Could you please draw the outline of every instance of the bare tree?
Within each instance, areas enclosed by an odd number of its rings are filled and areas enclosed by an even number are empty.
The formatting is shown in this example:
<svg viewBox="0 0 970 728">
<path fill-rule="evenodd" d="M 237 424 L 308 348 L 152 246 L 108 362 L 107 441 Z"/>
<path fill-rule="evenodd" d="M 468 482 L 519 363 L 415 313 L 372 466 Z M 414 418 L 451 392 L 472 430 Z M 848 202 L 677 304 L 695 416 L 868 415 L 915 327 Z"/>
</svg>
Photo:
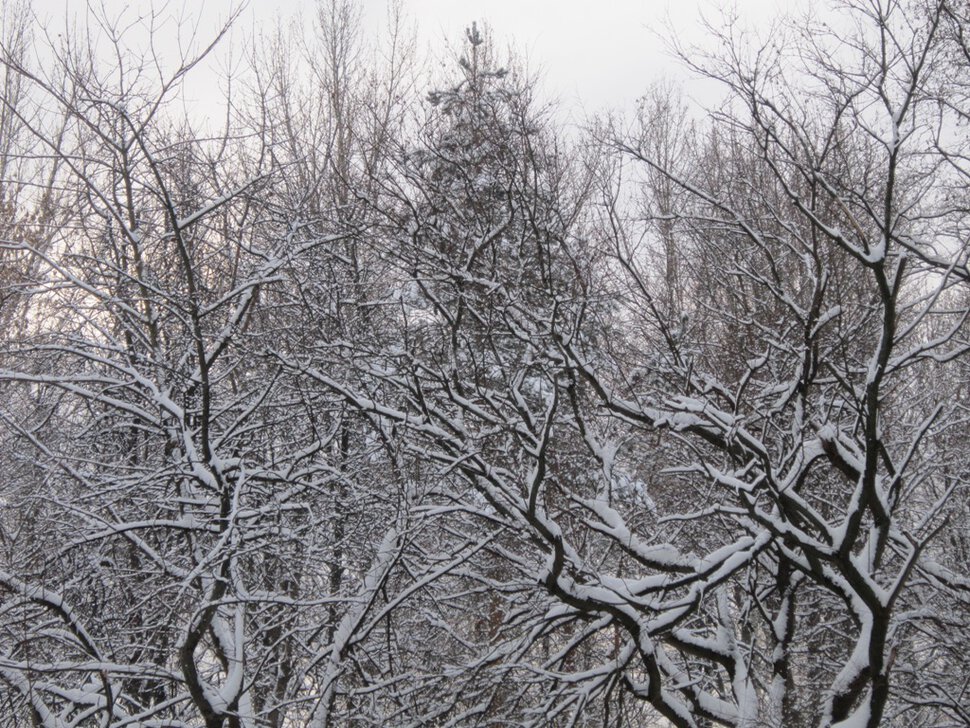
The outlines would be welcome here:
<svg viewBox="0 0 970 728">
<path fill-rule="evenodd" d="M 725 34 L 722 53 L 694 67 L 725 83 L 734 100 L 674 159 L 648 134 L 611 141 L 618 153 L 646 166 L 658 210 L 668 210 L 671 190 L 683 197 L 675 218 L 682 231 L 684 310 L 672 316 L 637 252 L 638 224 L 625 214 L 617 187 L 606 185 L 600 219 L 567 213 L 549 159 L 528 152 L 536 137 L 520 127 L 506 153 L 497 92 L 476 87 L 480 38 L 472 29 L 461 84 L 433 98 L 454 120 L 418 158 L 408 224 L 412 239 L 399 250 L 413 296 L 402 310 L 410 323 L 363 386 L 317 376 L 358 409 L 392 424 L 412 452 L 454 477 L 455 508 L 522 540 L 498 551 L 527 582 L 540 584 L 535 602 L 502 612 L 510 640 L 497 664 L 553 681 L 536 723 L 568 713 L 579 724 L 624 691 L 675 724 L 878 725 L 885 720 L 961 721 L 960 677 L 947 687 L 938 676 L 960 652 L 960 637 L 928 659 L 927 644 L 964 604 L 966 577 L 945 554 L 950 520 L 962 510 L 965 469 L 940 468 L 948 422 L 960 421 L 963 403 L 928 382 L 965 357 L 965 237 L 952 233 L 965 225 L 962 138 L 949 133 L 961 114 L 939 104 L 938 84 L 960 76 L 960 22 L 947 6 L 886 3 L 841 8 L 839 34 L 794 25 L 785 41 L 751 49 Z M 903 654 L 934 663 L 933 700 L 915 700 L 920 671 Z M 619 309 L 608 313 L 597 292 L 613 298 Z M 541 214 L 551 200 L 557 216 Z"/>
<path fill-rule="evenodd" d="M 696 121 L 670 86 L 649 91 L 631 133 L 604 126 L 569 142 L 528 77 L 501 58 L 485 27 L 468 28 L 452 75 L 422 100 L 412 42 L 397 6 L 384 45 L 369 46 L 359 30 L 360 4 L 328 0 L 317 5 L 314 26 L 281 29 L 254 42 L 248 70 L 233 77 L 222 129 L 202 128 L 170 104 L 226 31 L 167 65 L 158 46 L 161 33 L 193 34 L 153 12 L 132 21 L 93 11 L 31 62 L 29 12 L 5 24 L 0 147 L 3 254 L 0 542 L 0 709 L 16 723 L 42 726 L 553 725 L 801 726 L 962 725 L 967 721 L 967 430 L 968 274 L 967 13 L 958 3 L 881 1 L 840 3 L 825 20 L 783 24 L 763 46 L 728 26 L 714 32 L 718 50 L 684 53 L 685 62 L 727 89 L 725 105 Z"/>
</svg>

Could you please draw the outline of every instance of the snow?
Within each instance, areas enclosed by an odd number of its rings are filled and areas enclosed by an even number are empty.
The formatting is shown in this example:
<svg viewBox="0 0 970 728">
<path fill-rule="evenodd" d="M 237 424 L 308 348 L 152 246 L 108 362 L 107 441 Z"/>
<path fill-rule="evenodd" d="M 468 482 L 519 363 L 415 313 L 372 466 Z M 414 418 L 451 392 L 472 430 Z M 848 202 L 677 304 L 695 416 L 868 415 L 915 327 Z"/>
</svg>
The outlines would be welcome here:
<svg viewBox="0 0 970 728">
<path fill-rule="evenodd" d="M 683 555 L 671 544 L 648 545 L 643 543 L 626 525 L 621 515 L 603 499 L 582 499 L 581 503 L 596 514 L 601 523 L 589 522 L 590 526 L 603 533 L 613 537 L 645 564 L 662 569 L 686 570 L 695 568 L 697 561 Z"/>
<path fill-rule="evenodd" d="M 389 528 L 377 549 L 373 562 L 366 574 L 357 597 L 348 608 L 334 633 L 332 644 L 327 647 L 328 657 L 328 664 L 320 696 L 316 703 L 310 725 L 323 728 L 329 724 L 330 697 L 336 689 L 336 684 L 343 671 L 347 652 L 350 648 L 356 631 L 358 630 L 377 596 L 377 592 L 386 578 L 399 552 L 400 536 L 394 528 Z"/>
<path fill-rule="evenodd" d="M 844 720 L 832 724 L 832 728 L 866 728 L 869 724 L 871 713 L 869 700 L 867 696 L 859 707 L 854 711 Z"/>
<path fill-rule="evenodd" d="M 831 307 L 821 314 L 809 334 L 809 338 L 814 339 L 822 328 L 828 323 L 843 313 L 841 305 L 836 305 Z"/>
<path fill-rule="evenodd" d="M 264 174 L 249 180 L 231 191 L 208 202 L 195 211 L 184 217 L 180 218 L 175 221 L 175 229 L 181 231 L 197 222 L 220 207 L 233 199 L 260 180 L 264 178 Z"/>
</svg>

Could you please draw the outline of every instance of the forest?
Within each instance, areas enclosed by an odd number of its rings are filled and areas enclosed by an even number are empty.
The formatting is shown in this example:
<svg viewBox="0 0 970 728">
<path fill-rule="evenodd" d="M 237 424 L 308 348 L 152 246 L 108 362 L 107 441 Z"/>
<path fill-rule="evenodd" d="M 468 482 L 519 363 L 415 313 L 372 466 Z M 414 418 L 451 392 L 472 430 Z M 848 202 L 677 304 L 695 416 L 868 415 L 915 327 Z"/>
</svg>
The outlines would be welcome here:
<svg viewBox="0 0 970 728">
<path fill-rule="evenodd" d="M 970 725 L 970 6 L 963 0 L 850 0 L 831 2 L 823 14 L 780 17 L 760 40 L 728 22 L 710 25 L 702 48 L 667 42 L 691 74 L 716 84 L 724 98 L 699 109 L 674 82 L 628 78 L 640 100 L 635 114 L 598 114 L 580 126 L 565 123 L 497 29 L 471 21 L 445 68 L 433 73 L 418 50 L 406 4 L 391 4 L 380 38 L 363 33 L 359 0 L 316 0 L 301 23 L 261 29 L 209 91 L 222 112 L 202 121 L 185 102 L 185 86 L 223 47 L 236 16 L 210 36 L 161 2 L 150 14 L 112 14 L 91 2 L 72 20 L 44 23 L 27 0 L 0 1 L 0 728 L 408 728 L 457 726 L 939 728 Z"/>
</svg>

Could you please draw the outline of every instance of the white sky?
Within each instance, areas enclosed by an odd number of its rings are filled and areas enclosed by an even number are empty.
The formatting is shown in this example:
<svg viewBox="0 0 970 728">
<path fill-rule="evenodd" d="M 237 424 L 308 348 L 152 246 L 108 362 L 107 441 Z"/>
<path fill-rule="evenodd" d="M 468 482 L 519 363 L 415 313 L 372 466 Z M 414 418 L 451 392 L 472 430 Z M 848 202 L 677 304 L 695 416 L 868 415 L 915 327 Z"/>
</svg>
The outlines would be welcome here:
<svg viewBox="0 0 970 728">
<path fill-rule="evenodd" d="M 496 43 L 513 46 L 526 60 L 530 69 L 539 72 L 545 96 L 560 101 L 567 115 L 579 120 L 587 113 L 615 110 L 630 111 L 651 82 L 660 78 L 687 79 L 683 71 L 667 52 L 664 39 L 670 35 L 669 24 L 682 41 L 702 43 L 705 36 L 700 24 L 701 13 L 714 20 L 719 17 L 718 8 L 728 3 L 708 0 L 403 0 L 405 12 L 417 24 L 420 50 L 441 54 L 449 44 L 460 45 L 463 31 L 473 20 L 490 24 Z M 300 13 L 309 22 L 315 17 L 316 0 L 250 0 L 240 23 L 241 36 L 248 35 L 248 28 L 264 26 Z M 133 14 L 151 5 L 159 8 L 165 0 L 33 0 L 34 8 L 56 26 L 63 22 L 65 4 L 69 13 L 83 14 L 87 3 L 105 4 L 109 11 Z M 238 0 L 167 0 L 168 12 L 201 18 L 202 37 L 208 37 Z M 746 25 L 763 28 L 780 12 L 795 10 L 799 4 L 793 0 L 735 0 L 730 5 Z M 386 0 L 364 0 L 364 36 L 374 34 L 385 17 Z M 687 95 L 710 101 L 711 87 L 695 83 L 687 85 Z M 199 73 L 194 83 L 187 90 L 194 97 L 200 85 Z M 202 103 L 218 101 L 210 95 Z"/>
<path fill-rule="evenodd" d="M 629 108 L 651 81 L 663 77 L 682 77 L 680 69 L 664 48 L 668 22 L 684 37 L 701 41 L 700 8 L 710 15 L 717 15 L 714 4 L 703 0 L 433 0 L 405 0 L 427 40 L 460 39 L 462 30 L 473 20 L 486 20 L 490 24 L 498 43 L 508 41 L 527 58 L 530 68 L 539 71 L 549 94 L 560 99 L 566 106 L 591 112 L 614 108 Z M 774 5 L 776 0 L 742 0 L 745 15 Z"/>
<path fill-rule="evenodd" d="M 635 101 L 653 80 L 663 77 L 685 79 L 684 74 L 665 48 L 668 21 L 682 39 L 702 43 L 705 35 L 700 25 L 701 13 L 712 19 L 719 17 L 718 8 L 726 5 L 738 13 L 743 23 L 760 27 L 780 12 L 801 5 L 793 0 L 624 0 L 403 0 L 405 12 L 417 22 L 420 45 L 439 54 L 448 44 L 459 45 L 463 32 L 474 20 L 490 24 L 496 42 L 503 46 L 510 44 L 525 57 L 531 70 L 539 71 L 546 93 L 577 113 L 633 108 Z M 303 12 L 310 16 L 315 6 L 314 0 L 252 0 L 248 12 L 261 21 L 269 20 L 277 13 Z M 386 0 L 363 0 L 366 24 L 375 30 L 385 14 Z"/>
</svg>

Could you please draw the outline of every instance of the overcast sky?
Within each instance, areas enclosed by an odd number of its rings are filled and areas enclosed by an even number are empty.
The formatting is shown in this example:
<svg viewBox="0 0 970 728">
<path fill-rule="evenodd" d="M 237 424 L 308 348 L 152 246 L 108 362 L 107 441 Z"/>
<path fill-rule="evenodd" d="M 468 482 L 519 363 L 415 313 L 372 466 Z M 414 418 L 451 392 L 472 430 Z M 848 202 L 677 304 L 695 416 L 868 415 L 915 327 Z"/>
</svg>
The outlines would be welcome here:
<svg viewBox="0 0 970 728">
<path fill-rule="evenodd" d="M 642 91 L 651 78 L 676 73 L 675 65 L 666 53 L 661 35 L 668 20 L 686 31 L 697 28 L 696 0 L 604 0 L 600 2 L 536 0 L 406 0 L 406 6 L 417 21 L 422 41 L 436 48 L 442 47 L 447 39 L 454 43 L 473 20 L 489 22 L 497 42 L 511 44 L 526 58 L 531 69 L 540 73 L 548 92 L 568 106 L 584 107 L 590 111 L 625 106 Z M 370 0 L 370 5 L 379 5 L 382 0 Z"/>
<path fill-rule="evenodd" d="M 459 45 L 463 31 L 473 20 L 490 24 L 496 43 L 513 46 L 527 61 L 530 70 L 538 72 L 547 98 L 559 100 L 566 115 L 578 120 L 586 113 L 635 109 L 635 101 L 653 81 L 664 77 L 683 81 L 687 76 L 667 52 L 665 41 L 673 32 L 685 43 L 703 43 L 702 14 L 715 21 L 726 2 L 715 0 L 536 0 L 403 0 L 405 11 L 417 27 L 421 51 L 443 54 L 448 44 Z M 301 13 L 309 21 L 315 18 L 316 0 L 249 0 L 233 43 L 250 36 L 249 31 Z M 167 11 L 200 18 L 203 36 L 210 34 L 239 2 L 232 0 L 207 0 L 203 3 L 186 0 L 168 0 Z M 745 25 L 764 28 L 772 17 L 799 6 L 794 0 L 737 0 L 730 5 Z M 66 3 L 70 13 L 84 13 L 81 0 L 33 0 L 35 9 L 58 25 Z M 386 0 L 363 0 L 365 35 L 376 34 L 386 15 Z M 109 11 L 136 14 L 150 6 L 161 7 L 165 0 L 88 0 L 94 3 L 104 2 Z M 198 72 L 187 93 L 196 96 L 203 87 L 203 103 L 217 101 Z M 687 95 L 710 102 L 711 86 L 695 83 L 687 85 Z"/>
<path fill-rule="evenodd" d="M 668 23 L 683 40 L 702 43 L 701 14 L 716 20 L 724 3 L 715 0 L 475 0 L 404 0 L 405 11 L 417 22 L 420 43 L 438 53 L 448 43 L 459 44 L 463 30 L 473 21 L 488 22 L 498 43 L 513 45 L 528 61 L 530 69 L 540 72 L 546 92 L 569 108 L 591 112 L 612 109 L 630 109 L 652 80 L 662 77 L 684 78 L 684 74 L 667 52 L 664 38 L 669 36 Z M 799 5 L 792 0 L 738 0 L 730 5 L 746 24 L 761 26 L 778 12 Z M 269 20 L 274 13 L 313 12 L 315 0 L 253 0 L 248 12 L 259 20 Z M 386 0 L 364 0 L 365 23 L 375 31 L 385 14 Z"/>
</svg>

